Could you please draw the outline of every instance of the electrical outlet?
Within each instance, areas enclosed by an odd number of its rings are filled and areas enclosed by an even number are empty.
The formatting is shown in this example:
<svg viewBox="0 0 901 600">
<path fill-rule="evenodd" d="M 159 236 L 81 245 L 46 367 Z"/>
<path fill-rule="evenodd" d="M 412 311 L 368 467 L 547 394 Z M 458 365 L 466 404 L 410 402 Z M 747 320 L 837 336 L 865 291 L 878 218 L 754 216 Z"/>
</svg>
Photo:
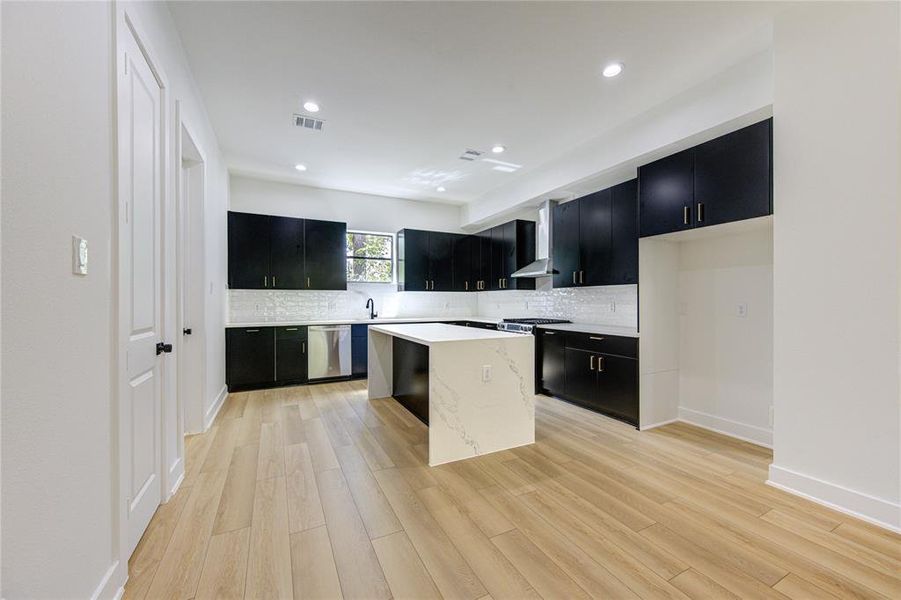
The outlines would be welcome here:
<svg viewBox="0 0 901 600">
<path fill-rule="evenodd" d="M 748 314 L 748 307 L 747 303 L 738 303 L 736 310 L 736 316 L 740 318 L 746 318 Z"/>
<path fill-rule="evenodd" d="M 610 303 L 610 312 L 615 312 L 616 310 L 616 304 L 615 300 L 611 300 Z"/>
<path fill-rule="evenodd" d="M 482 365 L 482 382 L 486 383 L 491 381 L 491 371 L 492 373 L 491 365 Z"/>
</svg>

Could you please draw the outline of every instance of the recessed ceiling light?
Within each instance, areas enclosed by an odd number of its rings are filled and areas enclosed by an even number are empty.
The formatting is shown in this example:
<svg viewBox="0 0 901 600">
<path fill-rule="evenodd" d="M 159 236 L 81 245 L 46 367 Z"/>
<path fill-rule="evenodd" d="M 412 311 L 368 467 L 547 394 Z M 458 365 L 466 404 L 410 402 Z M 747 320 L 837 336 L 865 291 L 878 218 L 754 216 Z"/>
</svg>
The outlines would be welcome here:
<svg viewBox="0 0 901 600">
<path fill-rule="evenodd" d="M 437 192 L 445 192 L 446 190 L 446 188 L 442 186 L 438 186 L 436 189 Z"/>
<path fill-rule="evenodd" d="M 605 66 L 602 73 L 604 77 L 610 78 L 619 75 L 623 71 L 624 65 L 621 63 L 612 63 Z"/>
<path fill-rule="evenodd" d="M 492 147 L 491 151 L 494 153 L 501 153 L 505 151 L 505 146 L 501 145 L 496 145 Z"/>
<path fill-rule="evenodd" d="M 319 105 L 313 101 L 308 101 L 303 104 L 304 109 L 312 113 L 317 113 L 320 109 Z"/>
<path fill-rule="evenodd" d="M 302 171 L 301 172 L 308 170 L 307 169 L 306 165 L 302 164 L 296 164 L 294 168 L 298 171 Z"/>
</svg>

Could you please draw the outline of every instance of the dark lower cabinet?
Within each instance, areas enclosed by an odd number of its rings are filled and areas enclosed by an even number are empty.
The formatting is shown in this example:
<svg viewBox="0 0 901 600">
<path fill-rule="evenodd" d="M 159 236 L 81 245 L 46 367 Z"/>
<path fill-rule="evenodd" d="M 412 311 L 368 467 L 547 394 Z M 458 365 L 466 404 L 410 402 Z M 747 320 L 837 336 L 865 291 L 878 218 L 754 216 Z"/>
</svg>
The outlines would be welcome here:
<svg viewBox="0 0 901 600">
<path fill-rule="evenodd" d="M 637 426 L 639 417 L 638 346 L 637 339 L 617 336 L 607 336 L 557 331 L 541 330 L 539 334 L 537 363 L 538 391 L 557 397 Z"/>
<path fill-rule="evenodd" d="M 230 328 L 226 330 L 226 377 L 229 388 L 244 386 L 262 386 L 271 385 L 275 380 L 275 349 L 274 340 L 275 332 L 273 327 L 261 327 L 259 328 Z"/>
<path fill-rule="evenodd" d="M 306 326 L 286 327 L 271 326 L 254 328 L 226 328 L 226 382 L 229 390 L 261 388 L 283 385 L 293 385 L 307 383 L 308 377 L 307 331 Z"/>
<path fill-rule="evenodd" d="M 565 347 L 564 336 L 558 332 L 542 330 L 538 337 L 539 357 L 537 378 L 539 391 L 556 396 L 563 396 L 565 389 L 564 353 Z"/>
<path fill-rule="evenodd" d="M 277 384 L 305 383 L 308 378 L 307 338 L 306 327 L 275 327 L 275 380 Z"/>
<path fill-rule="evenodd" d="M 427 426 L 429 421 L 429 376 L 428 372 L 429 354 L 428 346 L 423 345 L 399 338 L 393 337 L 392 375 L 393 379 L 393 397 L 403 406 Z"/>
<path fill-rule="evenodd" d="M 366 378 L 368 371 L 368 325 L 352 325 L 352 344 L 351 348 L 352 358 L 352 377 L 357 378 Z"/>
</svg>

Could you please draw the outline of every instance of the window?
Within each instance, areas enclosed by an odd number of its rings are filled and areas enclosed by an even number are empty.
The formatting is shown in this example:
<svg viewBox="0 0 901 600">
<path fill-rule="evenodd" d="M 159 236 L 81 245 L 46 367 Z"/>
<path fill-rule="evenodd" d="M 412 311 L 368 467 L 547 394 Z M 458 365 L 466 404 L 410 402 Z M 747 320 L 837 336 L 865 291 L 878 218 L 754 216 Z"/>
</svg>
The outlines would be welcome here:
<svg viewBox="0 0 901 600">
<path fill-rule="evenodd" d="M 354 231 L 348 231 L 346 240 L 347 252 L 347 282 L 393 283 L 394 241 L 394 236 L 390 234 L 371 233 Z"/>
</svg>

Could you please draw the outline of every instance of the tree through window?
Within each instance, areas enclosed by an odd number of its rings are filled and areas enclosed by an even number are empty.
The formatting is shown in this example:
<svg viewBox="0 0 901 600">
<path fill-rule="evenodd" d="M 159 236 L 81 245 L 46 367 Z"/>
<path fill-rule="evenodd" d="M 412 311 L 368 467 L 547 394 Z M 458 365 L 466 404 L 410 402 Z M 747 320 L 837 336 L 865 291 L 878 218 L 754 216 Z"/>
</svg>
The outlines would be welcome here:
<svg viewBox="0 0 901 600">
<path fill-rule="evenodd" d="M 394 237 L 389 234 L 382 234 L 348 231 L 346 244 L 347 248 L 347 282 L 393 283 L 393 262 L 394 258 L 393 247 Z"/>
</svg>

